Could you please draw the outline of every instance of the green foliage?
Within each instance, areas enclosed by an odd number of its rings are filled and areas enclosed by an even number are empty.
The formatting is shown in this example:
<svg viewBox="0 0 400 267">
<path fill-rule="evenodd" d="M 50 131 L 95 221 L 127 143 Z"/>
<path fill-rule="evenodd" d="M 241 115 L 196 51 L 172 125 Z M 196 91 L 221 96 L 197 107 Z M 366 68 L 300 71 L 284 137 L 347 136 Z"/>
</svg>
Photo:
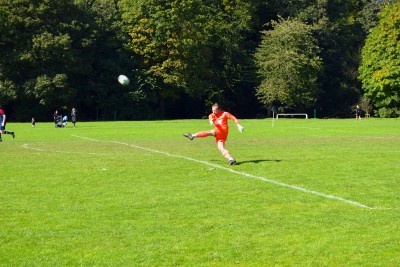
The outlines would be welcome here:
<svg viewBox="0 0 400 267">
<path fill-rule="evenodd" d="M 361 22 L 366 33 L 369 33 L 370 29 L 371 29 L 377 26 L 379 20 L 378 15 L 379 11 L 381 11 L 383 7 L 383 1 L 375 0 L 371 1 L 366 1 L 366 3 L 360 13 L 360 17 L 359 19 Z"/>
<path fill-rule="evenodd" d="M 322 69 L 322 63 L 321 59 L 318 55 L 318 47 L 316 39 L 312 36 L 312 28 L 306 24 L 296 19 L 280 19 L 279 22 L 272 22 L 272 30 L 263 32 L 263 38 L 260 47 L 256 50 L 255 58 L 262 81 L 260 85 L 257 89 L 257 94 L 260 100 L 266 105 L 270 105 L 276 102 L 280 103 L 288 108 L 303 107 L 309 107 L 313 105 L 317 98 L 319 91 L 317 80 L 318 76 Z"/>
<path fill-rule="evenodd" d="M 260 112 L 259 98 L 263 104 L 277 101 L 288 107 L 299 109 L 312 106 L 328 116 L 335 112 L 350 111 L 351 106 L 359 99 L 361 85 L 357 77 L 361 47 L 364 42 L 365 33 L 377 23 L 376 14 L 385 3 L 392 3 L 396 0 L 329 0 L 179 0 L 167 1 L 149 0 L 0 0 L 0 95 L 2 104 L 12 106 L 19 120 L 28 120 L 35 111 L 44 119 L 56 108 L 78 107 L 82 117 L 110 119 L 118 117 L 120 119 L 173 117 L 190 116 L 197 117 L 202 116 L 212 102 L 219 102 L 237 114 L 253 117 Z M 279 71 L 275 71 L 275 80 L 269 80 L 262 76 L 270 71 L 264 66 L 255 64 L 253 55 L 265 44 L 265 31 L 277 32 L 281 30 L 278 25 L 284 22 L 288 28 L 295 28 L 286 32 L 299 42 L 305 39 L 305 45 L 291 41 L 282 46 L 282 52 L 271 50 L 276 56 L 275 69 L 280 63 L 284 74 L 279 79 Z M 115 80 L 119 74 L 124 74 L 131 78 L 131 84 L 122 90 Z M 279 98 L 273 98 L 260 89 L 276 87 L 285 89 L 274 93 Z M 390 106 L 387 110 L 395 109 L 396 98 L 392 98 Z M 275 34 L 277 38 L 285 41 L 287 37 Z"/>
<path fill-rule="evenodd" d="M 81 57 L 87 51 L 91 49 L 93 41 L 87 31 L 89 27 L 83 20 L 85 16 L 68 0 L 52 1 L 38 1 L 20 0 L 18 1 L 3 1 L 1 7 L 2 15 L 7 23 L 2 23 L 3 40 L 0 45 L 2 52 L 0 56 L 0 80 L 10 79 L 14 85 L 15 102 L 24 103 L 26 99 L 53 107 L 64 104 L 72 103 L 77 91 L 73 86 L 74 82 L 69 79 L 75 80 L 89 68 Z"/>
<path fill-rule="evenodd" d="M 121 25 L 117 1 L 80 1 L 56 0 L 43 1 L 19 0 L 17 1 L 1 1 L 0 8 L 1 24 L 0 30 L 2 37 L 0 41 L 0 83 L 6 88 L 0 93 L 4 96 L 2 100 L 3 104 L 13 105 L 18 112 L 19 118 L 30 118 L 33 112 L 41 111 L 36 117 L 44 117 L 44 113 L 51 114 L 54 108 L 65 109 L 69 110 L 73 106 L 79 109 L 82 119 L 87 116 L 93 118 L 93 112 L 98 108 L 102 114 L 110 114 L 119 107 L 132 105 L 133 100 L 129 97 L 132 87 L 128 90 L 115 90 L 117 85 L 116 77 L 123 72 L 131 77 L 127 70 L 131 69 L 129 54 L 123 48 L 123 41 L 125 36 L 120 32 Z M 33 106 L 30 111 L 25 106 Z M 26 115 L 21 111 L 27 110 Z"/>
<path fill-rule="evenodd" d="M 182 73 L 187 67 L 191 50 L 197 50 L 196 46 L 200 46 L 202 34 L 199 29 L 203 23 L 195 20 L 195 12 L 200 6 L 200 1 L 174 1 L 170 2 L 150 1 L 123 1 L 122 5 L 125 11 L 123 18 L 126 22 L 128 32 L 131 37 L 130 49 L 142 58 L 141 67 L 147 69 L 152 76 L 157 77 L 165 84 L 180 87 L 185 87 L 185 81 Z"/>
<path fill-rule="evenodd" d="M 40 104 L 44 105 L 48 104 L 45 100 L 50 99 L 59 103 L 63 103 L 68 102 L 68 98 L 72 92 L 66 90 L 67 86 L 67 76 L 64 74 L 56 74 L 53 78 L 46 75 L 38 76 L 34 82 L 29 81 L 24 85 L 27 94 L 33 95 L 36 99 L 40 99 Z"/>
<path fill-rule="evenodd" d="M 365 46 L 362 51 L 362 63 L 359 69 L 360 74 L 359 77 L 363 84 L 363 88 L 367 97 L 372 101 L 377 108 L 376 113 L 381 117 L 396 117 L 400 116 L 400 44 L 399 40 L 400 36 L 400 2 L 385 6 L 387 7 L 380 13 L 379 25 L 372 29 L 366 40 Z"/>
<path fill-rule="evenodd" d="M 174 1 L 138 1 L 126 0 L 120 3 L 124 11 L 123 19 L 131 39 L 129 46 L 132 51 L 137 55 L 136 59 L 143 74 L 156 81 L 157 87 L 144 85 L 149 88 L 157 88 L 160 99 L 164 97 L 176 97 L 182 89 L 192 97 L 202 97 L 209 93 L 222 91 L 233 86 L 241 75 L 242 69 L 239 63 L 244 61 L 240 59 L 247 51 L 242 48 L 243 39 L 243 33 L 249 30 L 252 9 L 250 3 L 246 1 L 212 1 L 196 0 Z M 148 78 L 142 78 L 144 82 Z"/>
<path fill-rule="evenodd" d="M 370 30 L 378 25 L 379 19 L 378 14 L 384 7 L 386 2 L 387 3 L 394 3 L 398 0 L 366 0 L 360 13 L 360 15 L 358 19 L 361 21 L 363 28 L 367 34 Z"/>
<path fill-rule="evenodd" d="M 351 105 L 359 98 L 360 85 L 357 79 L 356 71 L 359 63 L 359 54 L 363 40 L 363 34 L 360 23 L 357 21 L 358 13 L 361 7 L 359 1 L 344 1 L 340 0 L 328 1 L 323 0 L 319 1 L 273 1 L 278 13 L 285 18 L 293 18 L 311 26 L 312 36 L 318 48 L 317 54 L 320 59 L 321 68 L 317 75 L 318 91 L 314 97 L 316 101 L 313 106 L 319 110 L 319 114 L 326 116 L 331 116 L 338 113 L 342 116 L 347 116 L 346 109 L 350 110 Z"/>
<path fill-rule="evenodd" d="M 16 99 L 17 97 L 16 93 L 15 84 L 11 81 L 7 80 L 3 81 L 0 80 L 0 98 L 3 103 L 8 103 Z"/>
</svg>

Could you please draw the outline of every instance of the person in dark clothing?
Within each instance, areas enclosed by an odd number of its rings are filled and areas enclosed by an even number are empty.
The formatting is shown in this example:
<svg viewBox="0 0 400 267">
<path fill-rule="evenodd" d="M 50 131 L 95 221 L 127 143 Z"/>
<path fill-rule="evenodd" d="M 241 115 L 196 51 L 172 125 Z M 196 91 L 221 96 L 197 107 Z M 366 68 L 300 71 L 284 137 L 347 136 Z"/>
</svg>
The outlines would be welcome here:
<svg viewBox="0 0 400 267">
<path fill-rule="evenodd" d="M 0 142 L 2 142 L 2 134 L 7 134 L 12 135 L 13 138 L 15 138 L 15 134 L 14 132 L 6 131 L 6 115 L 0 104 Z"/>
</svg>

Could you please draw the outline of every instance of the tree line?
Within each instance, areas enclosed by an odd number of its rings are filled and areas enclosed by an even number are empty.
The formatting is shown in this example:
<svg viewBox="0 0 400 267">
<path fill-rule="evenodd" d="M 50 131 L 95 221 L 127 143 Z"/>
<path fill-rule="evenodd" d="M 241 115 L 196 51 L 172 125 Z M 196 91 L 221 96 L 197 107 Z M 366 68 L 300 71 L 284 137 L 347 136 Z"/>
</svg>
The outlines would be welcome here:
<svg viewBox="0 0 400 267">
<path fill-rule="evenodd" d="M 379 117 L 400 117 L 400 111 L 400 5 L 399 1 L 365 0 L 104 0 L 0 0 L 0 101 L 14 120 L 25 121 L 33 116 L 41 120 L 49 120 L 55 108 L 64 113 L 75 106 L 82 120 L 125 120 L 196 118 L 208 115 L 211 103 L 216 102 L 243 118 L 268 117 L 273 107 L 282 112 L 317 112 L 317 117 L 350 117 L 355 105 L 360 104 L 365 111 Z M 125 88 L 116 81 L 120 73 L 130 77 L 131 83 Z"/>
</svg>

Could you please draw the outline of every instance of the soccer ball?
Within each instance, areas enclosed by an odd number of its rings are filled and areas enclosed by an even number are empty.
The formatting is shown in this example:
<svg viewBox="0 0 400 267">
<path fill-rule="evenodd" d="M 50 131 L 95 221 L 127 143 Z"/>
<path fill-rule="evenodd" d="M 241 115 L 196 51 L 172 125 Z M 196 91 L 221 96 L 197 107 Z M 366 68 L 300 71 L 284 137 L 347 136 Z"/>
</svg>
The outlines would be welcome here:
<svg viewBox="0 0 400 267">
<path fill-rule="evenodd" d="M 125 86 L 129 84 L 130 82 L 129 78 L 127 76 L 123 75 L 119 75 L 118 77 L 118 81 L 121 85 Z"/>
</svg>

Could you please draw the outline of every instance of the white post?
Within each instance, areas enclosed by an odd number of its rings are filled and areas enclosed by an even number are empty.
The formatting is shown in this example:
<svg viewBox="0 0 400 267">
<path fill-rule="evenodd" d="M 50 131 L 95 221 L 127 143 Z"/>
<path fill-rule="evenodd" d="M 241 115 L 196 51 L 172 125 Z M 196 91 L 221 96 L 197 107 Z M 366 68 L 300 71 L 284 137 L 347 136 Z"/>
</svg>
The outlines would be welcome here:
<svg viewBox="0 0 400 267">
<path fill-rule="evenodd" d="M 272 125 L 272 129 L 274 126 L 274 121 L 275 119 L 274 110 L 272 110 L 273 112 L 273 116 Z"/>
</svg>

